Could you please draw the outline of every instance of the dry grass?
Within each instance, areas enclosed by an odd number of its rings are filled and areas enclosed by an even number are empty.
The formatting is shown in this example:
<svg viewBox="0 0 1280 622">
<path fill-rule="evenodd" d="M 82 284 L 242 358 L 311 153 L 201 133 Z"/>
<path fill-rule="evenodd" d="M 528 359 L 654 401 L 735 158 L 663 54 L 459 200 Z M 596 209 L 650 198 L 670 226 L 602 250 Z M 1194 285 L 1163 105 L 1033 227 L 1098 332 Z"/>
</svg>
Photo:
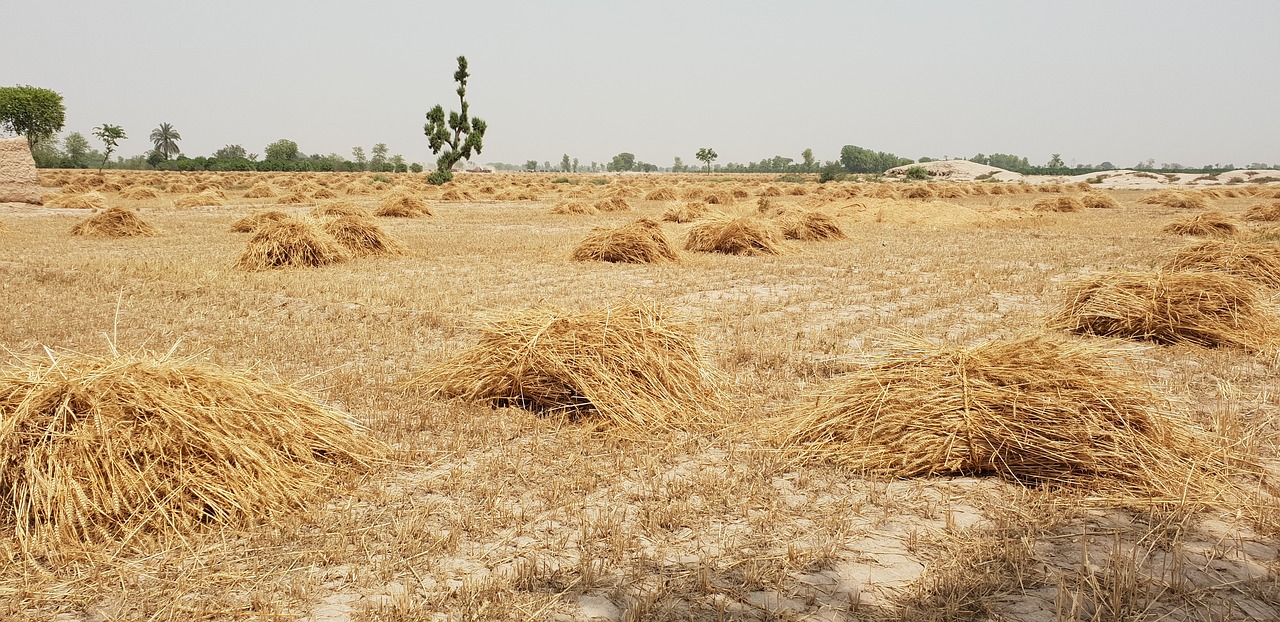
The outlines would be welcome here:
<svg viewBox="0 0 1280 622">
<path fill-rule="evenodd" d="M 600 261 L 622 263 L 655 263 L 665 261 L 678 261 L 678 256 L 671 246 L 659 223 L 649 219 L 641 219 L 634 222 L 614 228 L 597 228 L 573 250 L 571 258 L 576 261 Z"/>
<path fill-rule="evenodd" d="M 433 216 L 432 212 L 424 200 L 411 194 L 401 193 L 394 193 L 380 201 L 378 209 L 374 212 L 374 216 L 385 217 L 403 217 L 412 218 L 424 216 Z"/>
<path fill-rule="evenodd" d="M 87 209 L 106 209 L 108 206 L 105 197 L 96 192 L 88 192 L 80 194 L 55 194 L 44 197 L 44 205 L 47 207 L 64 208 Z"/>
<path fill-rule="evenodd" d="M 189 208 L 211 206 L 222 206 L 227 204 L 227 199 L 218 192 L 205 191 L 196 194 L 184 195 L 174 200 L 173 205 L 177 208 Z"/>
<path fill-rule="evenodd" d="M 690 251 L 719 253 L 737 255 L 777 255 L 786 251 L 781 230 L 770 220 L 749 216 L 716 215 L 696 221 L 687 234 L 685 249 Z"/>
<path fill-rule="evenodd" d="M 624 198 L 616 196 L 605 199 L 601 199 L 592 205 L 600 212 L 618 212 L 631 210 L 631 207 Z"/>
<path fill-rule="evenodd" d="M 144 186 L 135 186 L 124 189 L 120 194 L 121 198 L 131 200 L 143 200 L 156 199 L 162 196 L 160 192 L 155 188 Z"/>
<path fill-rule="evenodd" d="M 1268 204 L 1260 204 L 1250 207 L 1244 216 L 1244 220 L 1248 221 L 1265 222 L 1271 222 L 1280 221 L 1280 201 Z"/>
<path fill-rule="evenodd" d="M 275 189 L 271 185 L 264 182 L 260 182 L 253 185 L 244 195 L 245 198 L 271 198 L 277 196 Z"/>
<path fill-rule="evenodd" d="M 599 210 L 595 207 L 582 201 L 569 200 L 560 202 L 551 210 L 551 214 L 556 214 L 563 215 L 567 214 L 578 215 L 591 215 L 598 214 Z"/>
<path fill-rule="evenodd" d="M 644 195 L 644 200 L 649 201 L 670 201 L 677 200 L 678 196 L 676 192 L 670 188 L 664 186 L 650 191 Z"/>
<path fill-rule="evenodd" d="M 1080 197 L 1080 202 L 1085 208 L 1092 209 L 1117 209 L 1121 206 L 1112 196 L 1107 193 L 1096 191 L 1086 193 Z"/>
<path fill-rule="evenodd" d="M 159 233 L 157 229 L 143 220 L 135 211 L 117 207 L 111 207 L 76 224 L 70 231 L 72 235 L 81 236 L 118 238 L 125 237 L 140 237 L 153 236 Z"/>
<path fill-rule="evenodd" d="M 1086 206 L 1080 199 L 1072 196 L 1057 196 L 1055 197 L 1043 197 L 1036 200 L 1031 207 L 1033 211 L 1044 212 L 1076 212 L 1084 210 Z"/>
<path fill-rule="evenodd" d="M 323 205 L 312 209 L 310 213 L 315 218 L 351 216 L 366 218 L 372 216 L 365 208 L 348 202 L 338 202 Z"/>
<path fill-rule="evenodd" d="M 1199 193 L 1192 191 L 1166 190 L 1143 198 L 1139 201 L 1145 204 L 1158 205 L 1166 207 L 1188 209 L 1207 209 L 1209 206 L 1205 196 Z"/>
<path fill-rule="evenodd" d="M 787 210 L 774 218 L 779 224 L 786 239 L 805 241 L 840 240 L 848 239 L 847 235 L 841 228 L 836 220 L 829 215 L 822 212 L 807 210 Z"/>
<path fill-rule="evenodd" d="M 1049 319 L 1052 327 L 1077 333 L 1153 341 L 1162 344 L 1187 343 L 1205 346 L 1235 346 L 1251 350 L 1264 350 L 1273 344 L 1278 328 L 1275 312 L 1255 285 L 1237 276 L 1216 272 L 1117 272 L 1091 275 L 1069 285 L 1065 305 Z"/>
<path fill-rule="evenodd" d="M 238 233 L 250 233 L 255 231 L 261 226 L 268 223 L 286 221 L 292 220 L 292 217 L 278 210 L 266 210 L 268 211 L 255 212 L 239 219 L 233 222 L 229 230 Z"/>
<path fill-rule="evenodd" d="M 344 247 L 353 255 L 359 257 L 384 256 L 399 255 L 405 253 L 405 247 L 378 227 L 376 223 L 367 217 L 354 215 L 343 215 L 322 224 L 322 230 Z"/>
<path fill-rule="evenodd" d="M 335 240 L 309 222 L 291 219 L 266 222 L 256 228 L 245 249 L 236 262 L 238 268 L 251 271 L 282 268 L 323 266 L 345 260 L 348 255 Z"/>
<path fill-rule="evenodd" d="M 1167 224 L 1160 230 L 1164 233 L 1176 235 L 1201 236 L 1232 235 L 1238 232 L 1238 227 L 1235 222 L 1221 212 L 1207 212 Z"/>
<path fill-rule="evenodd" d="M 660 217 L 665 222 L 686 223 L 691 222 L 705 217 L 710 213 L 710 209 L 705 203 L 699 202 L 688 202 L 671 206 L 665 209 Z"/>
<path fill-rule="evenodd" d="M 652 303 L 619 303 L 597 311 L 571 312 L 555 309 L 534 309 L 496 317 L 481 329 L 480 341 L 445 363 L 422 372 L 413 382 L 429 396 L 518 406 L 548 413 L 589 414 L 628 431 L 643 432 L 704 422 L 723 408 L 717 376 L 705 363 L 693 325 L 675 317 L 671 310 Z"/>
<path fill-rule="evenodd" d="M 1273 288 L 1280 287 L 1280 248 L 1273 244 L 1266 244 L 1214 240 L 1199 243 L 1179 249 L 1166 259 L 1161 266 L 1164 270 L 1179 271 L 1224 272 Z"/>
</svg>

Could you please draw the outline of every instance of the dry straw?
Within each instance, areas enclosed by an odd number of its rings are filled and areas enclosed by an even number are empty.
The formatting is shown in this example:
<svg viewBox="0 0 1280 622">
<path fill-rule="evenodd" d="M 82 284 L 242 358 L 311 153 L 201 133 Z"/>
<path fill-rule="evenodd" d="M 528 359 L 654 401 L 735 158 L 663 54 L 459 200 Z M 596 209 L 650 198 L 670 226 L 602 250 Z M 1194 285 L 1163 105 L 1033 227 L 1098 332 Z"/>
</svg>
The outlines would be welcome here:
<svg viewBox="0 0 1280 622">
<path fill-rule="evenodd" d="M 96 192 L 90 192 L 81 194 L 56 194 L 44 197 L 44 205 L 48 207 L 70 208 L 81 209 L 107 209 L 107 204 L 106 199 L 100 194 Z"/>
<path fill-rule="evenodd" d="M 330 217 L 353 216 L 367 218 L 372 215 L 364 208 L 349 202 L 338 202 L 323 205 L 312 209 L 310 213 L 314 217 Z"/>
<path fill-rule="evenodd" d="M 947 348 L 916 339 L 860 369 L 831 380 L 807 398 L 798 401 L 765 428 L 775 440 L 806 455 L 869 473 L 899 477 L 994 475 L 1032 485 L 1127 489 L 1142 496 L 1152 493 L 1178 498 L 1187 490 L 1189 473 L 1197 474 L 1189 486 L 1201 486 L 1209 470 L 1227 462 L 1213 453 L 1193 428 L 1172 417 L 1161 400 L 1141 382 L 1124 373 L 1112 362 L 1118 353 L 1098 344 L 1032 336 L 968 348 Z"/>
<path fill-rule="evenodd" d="M 221 206 L 226 205 L 226 201 L 221 192 L 205 191 L 200 193 L 182 196 L 174 201 L 174 207 L 179 208 L 190 208 L 208 206 Z"/>
<path fill-rule="evenodd" d="M 1225 272 L 1273 288 L 1280 287 L 1280 248 L 1273 244 L 1265 244 L 1212 240 L 1188 246 L 1178 250 L 1166 259 L 1162 265 L 1164 270 L 1179 271 Z"/>
<path fill-rule="evenodd" d="M 1036 200 L 1032 205 L 1032 210 L 1042 212 L 1076 212 L 1085 210 L 1085 206 L 1080 199 L 1070 196 L 1057 196 L 1055 197 L 1043 197 Z"/>
<path fill-rule="evenodd" d="M 81 236 L 118 238 L 127 237 L 154 236 L 158 234 L 158 230 L 145 221 L 132 210 L 116 207 L 111 207 L 76 224 L 70 231 L 72 235 Z"/>
<path fill-rule="evenodd" d="M 680 223 L 688 223 L 705 217 L 710 213 L 710 209 L 705 203 L 699 202 L 688 202 L 671 206 L 665 209 L 661 216 L 662 221 Z"/>
<path fill-rule="evenodd" d="M 1116 272 L 1091 275 L 1069 285 L 1065 305 L 1048 320 L 1052 328 L 1086 334 L 1144 340 L 1164 344 L 1187 343 L 1213 347 L 1231 345 L 1259 352 L 1275 345 L 1278 317 L 1257 286 L 1239 277 L 1219 272 Z"/>
<path fill-rule="evenodd" d="M 123 190 L 120 195 L 122 199 L 133 200 L 141 200 L 156 199 L 161 197 L 161 193 L 157 189 L 145 186 L 135 186 Z"/>
<path fill-rule="evenodd" d="M 244 195 L 245 198 L 268 198 L 275 197 L 276 193 L 273 187 L 269 184 L 262 182 L 260 182 L 253 185 Z"/>
<path fill-rule="evenodd" d="M 278 268 L 323 266 L 345 260 L 348 254 L 334 239 L 308 222 L 291 219 L 264 223 L 255 229 L 244 251 L 237 261 L 237 267 L 247 270 L 261 270 Z"/>
<path fill-rule="evenodd" d="M 1167 224 L 1160 230 L 1164 233 L 1176 235 L 1201 236 L 1226 235 L 1232 235 L 1238 232 L 1238 226 L 1222 212 L 1207 212 Z"/>
<path fill-rule="evenodd" d="M 567 214 L 594 215 L 600 213 L 596 207 L 580 201 L 563 201 L 558 203 L 551 211 L 552 214 Z"/>
<path fill-rule="evenodd" d="M 432 212 L 424 200 L 411 194 L 398 192 L 390 195 L 381 200 L 378 208 L 374 214 L 381 217 L 408 217 L 433 216 Z"/>
<path fill-rule="evenodd" d="M 774 219 L 779 223 L 785 238 L 804 241 L 838 240 L 847 239 L 847 235 L 832 216 L 819 211 L 785 210 Z"/>
<path fill-rule="evenodd" d="M 718 387 L 719 376 L 705 365 L 695 326 L 655 303 L 626 301 L 602 309 L 576 312 L 542 308 L 502 315 L 482 328 L 478 344 L 457 354 L 452 360 L 429 369 L 412 382 L 431 396 L 484 402 L 497 406 L 516 406 L 544 412 L 589 416 L 628 430 L 639 431 L 677 427 L 708 421 L 725 406 Z"/>
<path fill-rule="evenodd" d="M 269 211 L 256 212 L 243 217 L 233 222 L 230 228 L 230 232 L 245 233 L 250 233 L 256 230 L 260 226 L 269 222 L 278 222 L 292 220 L 292 217 L 283 212 L 276 210 L 267 210 Z"/>
<path fill-rule="evenodd" d="M 1262 222 L 1269 222 L 1280 221 L 1280 202 L 1276 202 L 1269 204 L 1260 204 L 1250 207 L 1244 216 L 1244 220 Z"/>
<path fill-rule="evenodd" d="M 1088 192 L 1079 199 L 1085 208 L 1096 209 L 1118 209 L 1120 206 L 1116 200 L 1108 194 L 1100 192 Z"/>
<path fill-rule="evenodd" d="M 786 251 L 782 233 L 777 224 L 767 219 L 748 216 L 717 215 L 694 222 L 687 235 L 685 249 L 690 251 L 711 252 L 739 255 L 777 255 Z"/>
<path fill-rule="evenodd" d="M 251 373 L 230 370 L 189 360 L 135 356 L 104 358 L 70 353 L 45 360 L 19 361 L 0 370 L 0 523 L 27 557 L 72 553 L 77 545 L 137 545 L 139 539 L 189 531 L 206 524 L 239 524 L 260 520 L 328 495 L 332 487 L 377 463 L 387 452 L 347 415 L 292 387 L 269 383 Z"/>
<path fill-rule="evenodd" d="M 1204 195 L 1188 191 L 1166 190 L 1140 199 L 1141 203 L 1175 208 L 1196 209 L 1206 209 L 1208 204 Z"/>
<path fill-rule="evenodd" d="M 663 261 L 678 261 L 678 256 L 672 248 L 661 227 L 657 222 L 648 219 L 641 220 L 614 228 L 596 228 L 574 249 L 571 258 L 576 261 L 598 261 L 624 263 L 655 263 Z"/>
<path fill-rule="evenodd" d="M 592 205 L 601 212 L 614 212 L 629 211 L 631 208 L 626 199 L 620 196 L 615 196 L 608 198 L 599 200 Z"/>
<path fill-rule="evenodd" d="M 381 230 L 375 223 L 366 217 L 347 215 L 343 215 L 325 223 L 321 229 L 354 255 L 360 257 L 400 255 L 405 251 L 404 246 Z"/>
</svg>

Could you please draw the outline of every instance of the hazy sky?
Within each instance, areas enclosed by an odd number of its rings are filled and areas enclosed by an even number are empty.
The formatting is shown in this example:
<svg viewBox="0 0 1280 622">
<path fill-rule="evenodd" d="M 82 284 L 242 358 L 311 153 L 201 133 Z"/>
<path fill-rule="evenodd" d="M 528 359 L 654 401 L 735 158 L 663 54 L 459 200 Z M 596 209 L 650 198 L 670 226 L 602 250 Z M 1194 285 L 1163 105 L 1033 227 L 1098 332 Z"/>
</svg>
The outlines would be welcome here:
<svg viewBox="0 0 1280 622">
<path fill-rule="evenodd" d="M 573 1 L 395 2 L 228 0 L 209 2 L 17 0 L 6 4 L 0 48 L 0 85 L 32 84 L 61 92 L 67 107 L 67 131 L 88 132 L 103 121 L 122 125 L 130 136 L 119 152 L 129 156 L 149 149 L 147 134 L 162 121 L 181 132 L 183 153 L 196 157 L 233 142 L 259 154 L 275 138 L 292 138 L 304 152 L 350 154 L 353 146 L 384 142 L 411 161 L 432 161 L 422 127 L 426 110 L 437 103 L 457 109 L 452 73 L 459 53 L 470 60 L 470 110 L 490 123 L 481 162 L 559 161 L 561 154 L 602 163 L 623 150 L 665 167 L 678 155 L 691 164 L 697 147 L 713 147 L 723 163 L 799 154 L 811 146 L 819 159 L 835 159 L 842 144 L 854 144 L 911 158 L 1014 152 L 1040 164 L 1057 152 L 1068 162 L 1131 164 L 1150 157 L 1158 163 L 1280 163 L 1280 1 L 1062 1 L 762 2 Z"/>
</svg>

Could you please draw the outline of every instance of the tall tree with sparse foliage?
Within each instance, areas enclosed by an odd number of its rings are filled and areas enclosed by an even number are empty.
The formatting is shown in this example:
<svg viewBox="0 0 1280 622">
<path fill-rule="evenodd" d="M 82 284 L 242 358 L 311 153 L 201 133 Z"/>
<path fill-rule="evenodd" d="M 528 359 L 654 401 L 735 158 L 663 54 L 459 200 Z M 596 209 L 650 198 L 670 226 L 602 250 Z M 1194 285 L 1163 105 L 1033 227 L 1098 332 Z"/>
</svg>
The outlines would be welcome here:
<svg viewBox="0 0 1280 622">
<path fill-rule="evenodd" d="M 119 126 L 104 123 L 100 126 L 94 127 L 93 135 L 103 142 L 105 148 L 102 161 L 100 165 L 99 172 L 101 172 L 103 168 L 118 145 L 118 142 L 127 138 L 123 129 Z"/>
<path fill-rule="evenodd" d="M 705 163 L 707 173 L 711 172 L 711 162 L 718 158 L 718 154 L 712 148 L 702 148 L 697 151 L 695 158 Z"/>
<path fill-rule="evenodd" d="M 53 138 L 63 127 L 65 119 L 65 109 L 61 95 L 51 90 L 30 86 L 15 86 L 13 87 L 0 87 L 0 130 L 15 133 L 26 137 L 30 146 L 35 146 L 42 141 Z"/>
<path fill-rule="evenodd" d="M 177 143 L 181 138 L 180 134 L 176 131 L 170 123 L 165 122 L 160 124 L 158 127 L 152 130 L 149 137 L 154 146 L 156 152 L 163 156 L 166 161 L 179 154 L 180 150 Z"/>
<path fill-rule="evenodd" d="M 481 118 L 470 118 L 469 105 L 466 100 L 466 86 L 469 75 L 465 56 L 458 56 L 458 68 L 454 75 L 454 79 L 459 85 L 457 89 L 461 107 L 461 112 L 450 111 L 447 120 L 442 105 L 437 105 L 428 112 L 424 132 L 428 138 L 433 154 L 437 155 L 437 170 L 428 176 L 428 182 L 435 185 L 441 185 L 452 179 L 452 168 L 459 160 L 470 159 L 472 155 L 481 153 L 487 124 Z"/>
</svg>

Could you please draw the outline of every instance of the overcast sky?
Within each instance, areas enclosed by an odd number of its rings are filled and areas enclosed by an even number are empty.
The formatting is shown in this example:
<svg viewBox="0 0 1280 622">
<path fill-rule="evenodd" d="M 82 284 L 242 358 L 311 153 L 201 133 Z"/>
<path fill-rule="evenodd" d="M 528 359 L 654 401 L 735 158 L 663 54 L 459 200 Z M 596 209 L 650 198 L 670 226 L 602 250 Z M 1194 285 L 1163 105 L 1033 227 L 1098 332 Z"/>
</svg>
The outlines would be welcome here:
<svg viewBox="0 0 1280 622">
<path fill-rule="evenodd" d="M 161 122 L 170 122 L 183 136 L 180 146 L 188 156 L 207 155 L 226 144 L 241 144 L 253 153 L 280 137 L 296 141 L 303 152 L 351 154 L 352 147 L 384 142 L 411 161 L 432 161 L 422 127 L 426 111 L 438 103 L 457 109 L 452 76 L 458 54 L 469 59 L 471 112 L 490 123 L 481 162 L 557 161 L 564 152 L 587 164 L 629 150 L 641 160 L 669 167 L 675 155 L 690 163 L 698 147 L 714 147 L 723 163 L 799 154 L 810 146 L 819 159 L 836 159 L 841 145 L 854 144 L 911 158 L 1014 152 L 1040 164 L 1059 152 L 1067 162 L 1133 164 L 1144 159 L 1189 164 L 1280 162 L 1280 1 L 1232 1 L 845 1 L 627 2 L 554 0 L 462 2 L 245 1 L 179 2 L 34 0 L 7 2 L 0 46 L 0 85 L 27 84 L 53 89 L 65 96 L 67 130 L 86 133 L 102 122 L 122 125 L 130 137 L 119 150 L 127 156 L 148 150 L 147 134 Z"/>
</svg>

